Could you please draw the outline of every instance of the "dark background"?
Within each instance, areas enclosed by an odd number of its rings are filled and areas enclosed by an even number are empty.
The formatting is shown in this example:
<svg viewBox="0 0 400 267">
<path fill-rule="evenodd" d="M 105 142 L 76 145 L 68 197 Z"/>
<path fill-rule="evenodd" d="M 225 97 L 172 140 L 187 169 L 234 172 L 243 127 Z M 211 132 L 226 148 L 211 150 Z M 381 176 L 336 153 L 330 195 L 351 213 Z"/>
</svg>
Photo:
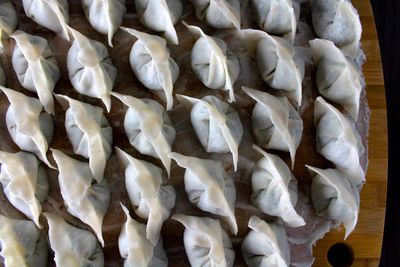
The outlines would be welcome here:
<svg viewBox="0 0 400 267">
<path fill-rule="evenodd" d="M 371 0 L 377 28 L 383 65 L 387 105 L 388 122 L 389 144 L 389 163 L 388 176 L 387 205 L 383 243 L 381 261 L 379 266 L 383 267 L 389 266 L 400 267 L 400 192 L 398 191 L 400 188 L 400 139 L 400 60 L 400 0 Z"/>
</svg>

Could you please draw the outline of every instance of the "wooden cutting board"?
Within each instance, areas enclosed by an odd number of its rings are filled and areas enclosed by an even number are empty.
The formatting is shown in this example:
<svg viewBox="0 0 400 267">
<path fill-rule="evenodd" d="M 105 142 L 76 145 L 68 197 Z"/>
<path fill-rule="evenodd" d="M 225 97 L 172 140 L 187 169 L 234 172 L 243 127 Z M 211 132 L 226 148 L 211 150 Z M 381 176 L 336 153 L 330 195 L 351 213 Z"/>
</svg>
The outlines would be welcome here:
<svg viewBox="0 0 400 267">
<path fill-rule="evenodd" d="M 358 224 L 355 230 L 345 242 L 354 249 L 354 256 L 355 260 L 352 266 L 361 267 L 367 267 L 378 266 L 380 258 L 384 224 L 386 201 L 387 175 L 387 120 L 384 83 L 379 46 L 372 9 L 369 1 L 363 0 L 352 0 L 353 4 L 358 10 L 363 27 L 362 44 L 363 49 L 366 55 L 366 62 L 364 66 L 364 73 L 367 87 L 366 87 L 369 106 L 371 110 L 371 116 L 369 134 L 369 166 L 366 179 L 367 181 L 361 193 L 361 204 Z M 319 241 L 314 249 L 314 255 L 316 259 L 314 266 L 328 266 L 327 255 L 328 250 L 333 244 L 343 241 L 344 231 L 332 231 Z"/>
</svg>

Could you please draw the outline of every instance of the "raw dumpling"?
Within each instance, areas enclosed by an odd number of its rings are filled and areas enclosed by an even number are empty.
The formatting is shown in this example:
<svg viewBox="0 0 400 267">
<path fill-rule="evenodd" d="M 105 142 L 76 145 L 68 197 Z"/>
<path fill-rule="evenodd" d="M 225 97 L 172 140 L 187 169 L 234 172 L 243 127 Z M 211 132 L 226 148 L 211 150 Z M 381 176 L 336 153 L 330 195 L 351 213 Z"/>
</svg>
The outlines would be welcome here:
<svg viewBox="0 0 400 267">
<path fill-rule="evenodd" d="M 251 180 L 252 188 L 252 194 L 251 198 L 254 205 L 258 207 L 263 212 L 269 215 L 279 217 L 290 227 L 299 227 L 305 225 L 304 219 L 296 212 L 295 207 L 297 203 L 298 197 L 297 181 L 285 162 L 275 155 L 267 153 L 260 148 L 254 145 L 253 148 L 264 156 L 256 164 L 254 168 Z"/>
<path fill-rule="evenodd" d="M 135 0 L 136 11 L 137 11 L 141 23 L 150 29 L 158 32 L 162 32 L 166 39 L 173 44 L 177 45 L 179 42 L 177 34 L 174 26 L 182 14 L 182 3 L 178 0 Z"/>
<path fill-rule="evenodd" d="M 4 192 L 11 204 L 17 209 L 23 213 L 29 218 L 41 229 L 41 225 L 39 219 L 42 209 L 41 204 L 45 199 L 47 197 L 49 188 L 47 172 L 34 155 L 26 152 L 9 153 L 0 150 L 0 162 L 1 166 L 0 171 L 0 181 L 3 187 Z"/>
<path fill-rule="evenodd" d="M 3 40 L 8 38 L 14 31 L 17 25 L 18 21 L 18 19 L 16 11 L 11 1 L 7 0 L 0 0 L 0 53 L 3 49 Z"/>
<path fill-rule="evenodd" d="M 176 133 L 168 114 L 158 102 L 150 99 L 139 99 L 132 96 L 124 95 L 117 93 L 112 93 L 112 95 L 116 97 L 128 107 L 124 121 L 124 129 L 131 145 L 139 151 L 140 153 L 158 158 L 161 160 L 169 177 L 170 171 L 171 160 L 168 156 L 171 151 L 171 147 L 175 139 Z"/>
<path fill-rule="evenodd" d="M 187 256 L 192 267 L 211 266 L 219 266 L 230 267 L 234 265 L 235 253 L 228 235 L 222 228 L 218 220 L 205 217 L 188 216 L 180 214 L 174 214 L 171 218 L 181 223 L 185 226 L 184 237 L 184 245 Z"/>
<path fill-rule="evenodd" d="M 254 9 L 256 17 L 256 21 L 261 29 L 272 35 L 276 35 L 281 36 L 288 40 L 291 44 L 294 42 L 297 26 L 297 21 L 295 13 L 295 9 L 294 5 L 297 5 L 296 8 L 299 9 L 298 4 L 292 0 L 252 0 L 253 9 Z"/>
<path fill-rule="evenodd" d="M 276 224 L 265 222 L 256 216 L 252 216 L 249 221 L 248 225 L 251 229 L 244 239 L 241 246 L 242 254 L 247 266 L 252 267 L 257 267 L 261 266 L 268 267 L 288 267 L 290 264 L 290 252 L 289 245 L 284 227 Z"/>
<path fill-rule="evenodd" d="M 324 156 L 327 159 L 333 162 L 339 170 L 345 173 L 345 174 L 350 180 L 352 184 L 357 186 L 363 184 L 365 181 L 365 174 L 360 164 L 359 158 L 364 154 L 365 150 L 362 144 L 361 138 L 353 122 L 342 114 L 334 107 L 326 102 L 322 97 L 317 97 L 314 108 L 314 123 L 316 127 L 316 146 L 317 152 Z"/>
<path fill-rule="evenodd" d="M 250 54 L 257 62 L 259 71 L 264 81 L 273 89 L 284 90 L 288 98 L 292 100 L 300 107 L 302 100 L 302 82 L 304 75 L 304 62 L 296 54 L 293 46 L 283 38 L 271 36 L 265 32 L 259 30 L 247 29 L 240 32 Z"/>
<path fill-rule="evenodd" d="M 237 234 L 238 228 L 235 216 L 235 211 L 234 207 L 236 199 L 236 191 L 233 179 L 228 175 L 220 162 L 218 161 L 185 156 L 177 153 L 171 152 L 170 157 L 181 167 L 186 169 L 184 177 L 185 190 L 191 203 L 195 204 L 199 209 L 205 211 L 222 216 L 228 223 L 232 233 Z"/>
<path fill-rule="evenodd" d="M 286 97 L 277 97 L 265 92 L 260 91 L 245 87 L 241 89 L 246 92 L 250 97 L 257 101 L 252 113 L 252 124 L 253 132 L 258 142 L 263 146 L 269 149 L 273 149 L 290 152 L 292 168 L 294 167 L 296 151 L 300 143 L 303 130 L 303 122 L 300 116 L 287 99 Z"/>
<path fill-rule="evenodd" d="M 350 57 L 355 58 L 358 52 L 362 31 L 361 23 L 357 11 L 349 0 L 311 0 L 311 10 L 313 27 L 316 33 L 319 38 L 327 39 L 335 43 L 344 53 L 346 55 Z"/>
<path fill-rule="evenodd" d="M 166 96 L 167 110 L 171 110 L 173 106 L 173 86 L 179 74 L 179 67 L 174 60 L 170 57 L 170 53 L 166 45 L 166 41 L 161 37 L 137 31 L 132 29 L 122 27 L 120 28 L 137 38 L 137 40 L 132 47 L 130 54 L 130 65 L 136 76 L 144 86 L 151 90 L 163 90 Z"/>
<path fill-rule="evenodd" d="M 61 37 L 69 41 L 70 37 L 68 31 L 69 14 L 68 11 L 69 7 L 68 4 L 68 0 L 22 0 L 23 6 L 27 17 L 31 18 L 34 21 L 40 25 L 52 31 L 57 33 Z"/>
<path fill-rule="evenodd" d="M 113 137 L 112 133 L 112 129 L 109 123 L 103 113 L 103 109 L 71 98 L 63 95 L 56 95 L 57 99 L 67 108 L 69 106 L 65 115 L 65 126 L 69 139 L 71 142 L 75 153 L 89 159 L 89 164 L 93 177 L 98 182 L 102 182 L 107 159 L 110 157 L 112 150 L 112 141 Z"/>
<path fill-rule="evenodd" d="M 1 250 L 0 254 L 3 266 L 10 267 L 30 266 L 35 267 L 47 267 L 48 247 L 45 236 L 40 229 L 38 229 L 32 221 L 28 220 L 11 219 L 0 214 L 0 246 Z"/>
<path fill-rule="evenodd" d="M 41 37 L 30 35 L 22 31 L 18 30 L 11 36 L 16 42 L 12 58 L 13 68 L 17 75 L 19 81 L 23 87 L 31 91 L 36 92 L 47 113 L 54 115 L 54 102 L 52 93 L 56 84 L 60 77 L 60 71 L 58 67 L 56 59 L 53 52 L 49 46 L 47 40 Z"/>
<path fill-rule="evenodd" d="M 235 100 L 233 84 L 239 75 L 240 69 L 239 62 L 237 58 L 227 47 L 226 43 L 219 38 L 207 36 L 198 26 L 190 26 L 183 22 L 188 29 L 196 36 L 197 40 L 191 52 L 191 66 L 193 71 L 206 87 L 213 89 L 223 90 L 229 92 L 229 102 L 234 102 Z"/>
<path fill-rule="evenodd" d="M 346 239 L 356 226 L 358 218 L 359 206 L 359 192 L 354 188 L 346 177 L 340 172 L 334 169 L 325 169 L 325 170 L 313 167 L 307 166 L 311 176 L 313 177 L 311 187 L 311 196 L 314 207 L 318 215 L 326 217 L 340 223 L 341 221 L 344 225 L 346 230 L 345 239 Z"/>
<path fill-rule="evenodd" d="M 6 95 L 10 103 L 10 105 L 6 113 L 6 123 L 9 134 L 15 143 L 21 150 L 25 150 L 34 154 L 51 168 L 54 168 L 47 159 L 46 153 L 48 149 L 48 144 L 52 141 L 54 126 L 52 117 L 48 113 L 44 112 L 43 107 L 39 100 L 35 98 L 26 96 L 23 94 L 13 90 L 0 86 L 0 88 Z"/>
<path fill-rule="evenodd" d="M 126 9 L 125 4 L 125 0 L 82 0 L 82 4 L 85 14 L 93 28 L 100 33 L 108 35 L 108 42 L 111 47 L 112 45 L 112 39 L 114 34 L 118 29 L 122 22 Z"/>
<path fill-rule="evenodd" d="M 124 205 L 120 204 L 126 216 L 126 220 L 121 230 L 118 241 L 119 250 L 121 257 L 125 259 L 124 264 L 125 267 L 168 267 L 168 259 L 164 250 L 161 238 L 154 246 L 146 237 L 146 226 L 134 220 L 130 217 L 128 209 Z"/>
<path fill-rule="evenodd" d="M 362 88 L 360 74 L 349 60 L 346 59 L 341 50 L 336 47 L 331 41 L 320 39 L 316 39 L 309 42 L 313 53 L 313 59 L 317 67 L 316 78 L 317 87 L 322 96 L 329 100 L 342 105 L 356 121 L 357 119 L 359 111 L 360 96 Z"/>
<path fill-rule="evenodd" d="M 112 62 L 106 47 L 101 43 L 97 41 L 89 39 L 79 32 L 71 28 L 69 28 L 74 39 L 73 45 L 71 47 L 68 52 L 67 59 L 67 64 L 70 81 L 75 89 L 81 94 L 96 98 L 101 99 L 109 112 L 111 108 L 110 92 L 112 91 L 117 74 L 117 70 L 112 63 Z"/>
<path fill-rule="evenodd" d="M 104 266 L 104 257 L 103 252 L 95 236 L 89 231 L 77 228 L 65 222 L 63 218 L 57 215 L 49 213 L 44 213 L 48 221 L 49 229 L 49 237 L 51 249 L 54 251 L 54 260 L 57 266 L 79 267 L 83 266 L 100 267 Z"/>
<path fill-rule="evenodd" d="M 213 96 L 206 96 L 200 99 L 190 97 L 181 95 L 177 95 L 179 101 L 189 106 L 193 105 L 191 112 L 191 122 L 197 136 L 203 146 L 207 152 L 212 153 L 212 152 L 221 153 L 231 152 L 233 160 L 234 170 L 237 171 L 238 156 L 239 158 L 238 150 L 243 134 L 243 128 L 238 114 L 234 109 L 224 102 Z"/>
<path fill-rule="evenodd" d="M 208 25 L 218 29 L 222 29 L 233 28 L 240 29 L 240 4 L 239 0 L 192 0 L 193 4 L 194 4 L 197 18 L 201 20 L 206 21 Z"/>
<path fill-rule="evenodd" d="M 58 150 L 52 149 L 54 159 L 58 166 L 59 174 L 58 179 L 62 196 L 66 207 L 69 213 L 78 218 L 84 223 L 90 226 L 95 232 L 100 243 L 104 246 L 104 241 L 102 235 L 102 224 L 104 216 L 108 209 L 110 198 L 110 191 L 106 179 L 103 179 L 99 184 L 96 180 L 92 179 L 92 174 L 88 163 L 79 161 L 68 156 Z"/>
<path fill-rule="evenodd" d="M 171 210 L 175 205 L 175 199 L 176 197 L 174 188 L 170 185 L 167 184 L 167 180 L 164 176 L 162 170 L 156 166 L 148 162 L 139 160 L 134 158 L 120 149 L 116 148 L 119 157 L 125 171 L 125 184 L 131 204 L 135 209 L 135 213 L 142 218 L 148 219 L 146 230 L 146 237 L 154 246 L 159 242 L 161 228 L 165 220 L 167 220 L 170 214 Z"/>
</svg>

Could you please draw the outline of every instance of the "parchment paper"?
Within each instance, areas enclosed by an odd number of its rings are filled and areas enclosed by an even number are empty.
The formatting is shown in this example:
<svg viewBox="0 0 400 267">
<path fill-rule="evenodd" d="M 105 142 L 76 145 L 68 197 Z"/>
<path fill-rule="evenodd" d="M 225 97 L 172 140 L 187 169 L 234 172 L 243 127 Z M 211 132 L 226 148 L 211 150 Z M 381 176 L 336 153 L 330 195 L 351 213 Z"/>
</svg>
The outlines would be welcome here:
<svg viewBox="0 0 400 267">
<path fill-rule="evenodd" d="M 251 189 L 250 180 L 253 166 L 261 157 L 251 147 L 256 141 L 251 131 L 251 114 L 254 103 L 240 89 L 242 85 L 277 94 L 281 93 L 269 88 L 260 78 L 255 62 L 249 57 L 243 44 L 235 30 L 213 30 L 195 17 L 193 5 L 187 0 L 183 0 L 184 8 L 182 19 L 189 24 L 201 26 L 206 33 L 223 39 L 231 50 L 240 58 L 241 73 L 234 86 L 237 102 L 232 105 L 239 114 L 244 128 L 244 136 L 239 148 L 239 163 L 237 173 L 233 171 L 231 154 L 207 154 L 197 139 L 190 122 L 190 113 L 175 98 L 174 109 L 169 113 L 178 134 L 172 149 L 177 152 L 195 157 L 216 159 L 222 161 L 226 169 L 235 181 L 237 196 L 235 211 L 239 229 L 237 236 L 230 235 L 236 252 L 235 266 L 245 266 L 240 250 L 241 241 L 248 231 L 248 219 L 254 214 L 269 221 L 275 220 L 259 211 L 250 202 Z M 315 128 L 313 124 L 313 104 L 318 92 L 315 86 L 315 70 L 311 65 L 310 52 L 307 47 L 308 40 L 315 38 L 311 26 L 310 11 L 307 1 L 300 1 L 301 5 L 301 13 L 296 40 L 297 50 L 306 61 L 306 73 L 303 83 L 303 103 L 299 110 L 304 123 L 304 130 L 301 143 L 297 151 L 295 167 L 293 171 L 299 185 L 299 198 L 296 209 L 307 222 L 306 226 L 293 229 L 286 227 L 291 246 L 292 266 L 309 266 L 313 260 L 311 248 L 315 240 L 321 237 L 332 227 L 338 227 L 337 223 L 320 218 L 315 213 L 310 198 L 310 187 L 311 179 L 304 165 L 306 164 L 322 168 L 333 166 L 315 151 Z M 142 155 L 130 146 L 123 128 L 123 121 L 126 108 L 113 97 L 111 113 L 107 113 L 100 100 L 81 95 L 75 91 L 69 81 L 66 64 L 66 55 L 71 44 L 41 27 L 25 16 L 21 1 L 14 1 L 19 15 L 19 29 L 46 38 L 54 50 L 62 75 L 54 93 L 64 94 L 76 99 L 102 107 L 106 116 L 113 128 L 113 145 L 122 148 L 134 157 L 152 162 L 162 168 L 161 161 Z M 129 202 L 124 182 L 124 174 L 114 152 L 108 161 L 105 176 L 111 188 L 111 202 L 103 223 L 103 233 L 105 241 L 104 249 L 106 266 L 122 266 L 123 262 L 118 250 L 118 237 L 125 217 L 120 207 L 120 202 L 131 208 L 131 216 L 138 221 L 146 222 L 136 216 Z M 134 75 L 129 64 L 129 53 L 135 39 L 120 30 L 115 35 L 113 40 L 114 48 L 108 48 L 114 64 L 118 70 L 114 91 L 142 98 L 145 97 L 155 99 L 165 106 L 165 99 L 162 92 L 156 93 L 145 88 Z M 195 39 L 182 24 L 178 23 L 176 27 L 180 42 L 178 46 L 169 45 L 171 55 L 180 66 L 180 75 L 174 87 L 174 93 L 198 97 L 210 94 L 217 95 L 227 102 L 228 96 L 224 92 L 207 89 L 196 77 L 190 67 L 190 52 Z M 184 250 L 182 235 L 185 227 L 169 219 L 165 223 L 162 229 L 162 235 L 170 266 L 190 266 Z M 91 229 L 66 211 L 59 189 L 57 171 L 48 169 L 50 188 L 50 194 L 43 204 L 43 211 L 48 211 L 62 216 L 71 224 L 84 229 Z M 183 178 L 184 170 L 173 162 L 170 182 L 176 190 L 176 205 L 172 212 L 192 215 L 218 217 L 201 211 L 189 202 L 184 189 Z M 107 37 L 96 32 L 90 25 L 85 16 L 79 0 L 70 0 L 70 25 L 90 38 L 100 41 L 107 46 Z M 65 110 L 57 103 L 56 107 L 54 139 L 50 147 L 59 149 L 72 156 L 72 146 L 67 137 L 64 125 Z M 1 57 L 7 77 L 7 86 L 30 96 L 36 95 L 21 87 L 12 68 L 11 58 L 15 42 L 10 40 L 5 42 L 5 52 Z M 9 104 L 4 94 L 0 94 L 0 149 L 13 152 L 19 150 L 8 134 L 5 122 L 5 114 Z M 369 112 L 365 90 L 362 93 L 359 118 L 357 124 L 365 147 L 367 148 Z M 127 0 L 128 12 L 124 18 L 123 26 L 137 29 L 141 31 L 151 32 L 141 25 L 135 14 L 134 1 Z M 253 15 L 248 1 L 242 1 L 242 28 L 259 28 L 252 20 Z M 0 213 L 16 218 L 25 217 L 9 204 L 2 190 L 0 190 Z M 289 153 L 269 151 L 278 155 L 290 164 Z M 367 168 L 367 151 L 361 158 L 363 169 Z M 359 69 L 364 58 L 361 49 L 358 59 Z M 47 223 L 42 215 L 41 221 L 47 234 Z M 54 266 L 53 256 L 52 252 L 49 256 L 49 265 Z M 228 233 L 228 227 L 220 220 Z M 74 155 L 77 159 L 86 160 L 81 157 Z"/>
</svg>

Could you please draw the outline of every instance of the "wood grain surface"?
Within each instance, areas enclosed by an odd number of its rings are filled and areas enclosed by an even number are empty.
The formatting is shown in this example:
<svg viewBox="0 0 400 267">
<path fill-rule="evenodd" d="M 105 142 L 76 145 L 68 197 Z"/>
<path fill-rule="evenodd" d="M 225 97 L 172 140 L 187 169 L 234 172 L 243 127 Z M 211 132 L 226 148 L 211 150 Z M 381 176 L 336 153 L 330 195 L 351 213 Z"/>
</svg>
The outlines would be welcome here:
<svg viewBox="0 0 400 267">
<path fill-rule="evenodd" d="M 368 102 L 371 110 L 371 116 L 369 134 L 369 164 L 366 181 L 367 181 L 361 193 L 361 204 L 358 224 L 355 230 L 345 242 L 353 248 L 355 255 L 355 261 L 353 266 L 362 267 L 367 267 L 378 266 L 380 257 L 384 224 L 386 201 L 387 175 L 387 122 L 386 113 L 385 92 L 380 52 L 373 14 L 369 1 L 361 0 L 352 0 L 353 4 L 358 10 L 363 27 L 362 44 L 363 49 L 366 55 L 366 62 L 364 66 L 364 73 L 366 81 Z M 332 231 L 319 241 L 314 249 L 314 255 L 316 259 L 314 266 L 328 266 L 327 257 L 326 257 L 328 249 L 337 242 L 342 242 L 344 231 Z"/>
</svg>

